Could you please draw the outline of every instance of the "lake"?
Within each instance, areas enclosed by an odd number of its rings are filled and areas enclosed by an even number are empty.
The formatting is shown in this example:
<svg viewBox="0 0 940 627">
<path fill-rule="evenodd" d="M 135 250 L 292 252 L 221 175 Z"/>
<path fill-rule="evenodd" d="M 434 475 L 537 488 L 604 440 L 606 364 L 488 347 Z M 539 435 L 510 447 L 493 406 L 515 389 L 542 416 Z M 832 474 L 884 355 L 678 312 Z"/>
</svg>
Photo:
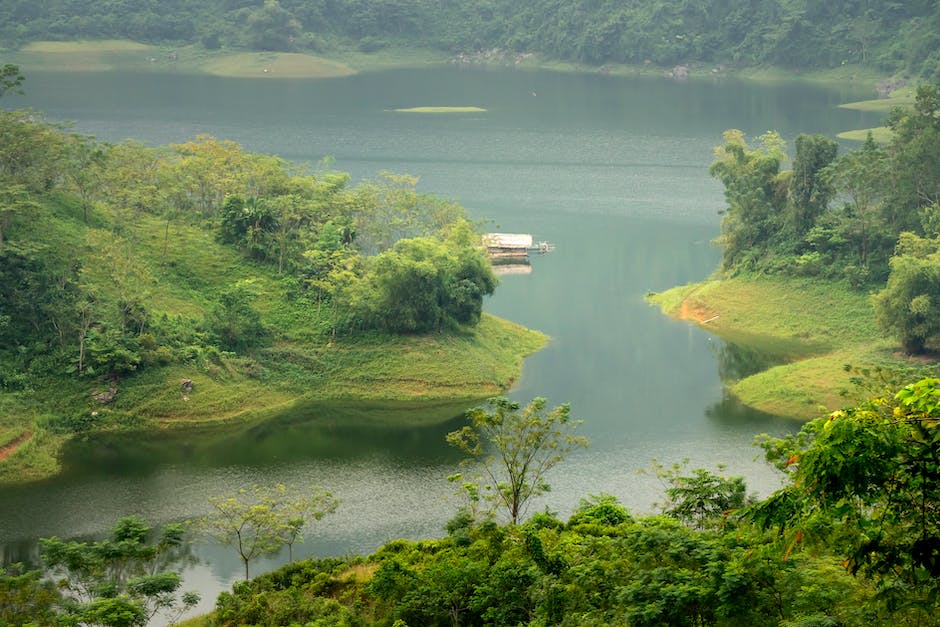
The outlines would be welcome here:
<svg viewBox="0 0 940 627">
<path fill-rule="evenodd" d="M 742 361 L 737 350 L 693 326 L 667 318 L 643 301 L 646 293 L 705 278 L 715 269 L 721 253 L 712 243 L 719 230 L 722 189 L 706 172 L 725 128 L 740 128 L 751 137 L 773 128 L 791 142 L 799 132 L 829 134 L 874 125 L 879 116 L 837 109 L 837 103 L 871 97 L 862 88 L 828 88 L 811 84 L 766 85 L 723 79 L 676 82 L 665 78 L 500 70 L 400 70 L 321 80 L 238 79 L 150 74 L 31 74 L 27 66 L 26 96 L 4 98 L 3 107 L 32 106 L 54 120 L 74 120 L 74 129 L 112 142 L 134 137 L 151 144 L 182 142 L 204 132 L 294 161 L 314 163 L 328 155 L 357 181 L 386 170 L 420 176 L 420 190 L 459 200 L 477 218 L 490 220 L 491 230 L 529 233 L 556 246 L 553 252 L 532 259 L 531 273 L 507 275 L 485 309 L 552 336 L 549 346 L 526 361 L 524 373 L 509 396 L 522 402 L 543 395 L 552 404 L 568 402 L 592 445 L 563 463 L 550 478 L 554 490 L 529 510 L 554 510 L 564 517 L 588 494 L 612 493 L 636 513 L 652 512 L 663 487 L 653 474 L 638 474 L 656 461 L 668 465 L 688 458 L 691 467 L 725 465 L 728 473 L 745 475 L 752 490 L 764 495 L 776 486 L 779 478 L 761 462 L 752 441 L 758 433 L 782 434 L 799 428 L 793 422 L 747 410 L 726 395 L 719 373 Z M 0 545 L 5 562 L 34 558 L 37 536 L 99 535 L 121 516 L 136 512 L 154 521 L 176 520 L 206 513 L 209 498 L 255 484 L 325 485 L 342 501 L 337 513 L 314 526 L 295 555 L 337 555 L 372 551 L 388 539 L 439 536 L 458 505 L 446 477 L 456 471 L 460 457 L 444 443 L 444 434 L 462 424 L 463 406 L 439 406 L 429 426 L 404 428 L 389 419 L 415 410 L 407 406 L 362 407 L 318 404 L 261 425 L 179 434 L 75 442 L 65 453 L 66 474 L 39 485 L 0 489 Z M 234 550 L 200 542 L 193 551 L 203 562 L 186 570 L 187 586 L 203 590 L 202 610 L 211 609 L 216 594 L 241 574 Z M 406 114 L 393 109 L 420 106 L 479 106 L 488 111 L 468 114 Z M 284 553 L 251 565 L 255 574 L 287 561 Z"/>
</svg>

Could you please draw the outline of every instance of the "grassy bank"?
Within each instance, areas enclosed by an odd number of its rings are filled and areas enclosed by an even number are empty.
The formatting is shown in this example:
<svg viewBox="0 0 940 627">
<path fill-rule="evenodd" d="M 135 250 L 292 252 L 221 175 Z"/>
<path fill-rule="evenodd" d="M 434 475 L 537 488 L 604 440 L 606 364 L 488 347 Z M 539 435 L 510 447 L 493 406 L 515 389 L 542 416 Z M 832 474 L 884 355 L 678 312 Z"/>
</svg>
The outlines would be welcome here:
<svg viewBox="0 0 940 627">
<path fill-rule="evenodd" d="M 125 40 L 68 42 L 34 42 L 17 51 L 4 55 L 6 60 L 19 64 L 26 74 L 33 71 L 152 71 L 262 78 L 319 78 L 348 75 L 359 72 L 403 68 L 452 65 L 455 57 L 438 50 L 390 45 L 374 52 L 364 52 L 353 47 L 339 46 L 321 55 L 295 53 L 234 51 L 226 50 L 210 51 L 197 46 L 153 46 Z M 771 67 L 736 68 L 706 64 L 692 64 L 689 74 L 690 79 L 733 77 L 764 82 L 809 81 L 831 83 L 859 83 L 874 86 L 884 75 L 868 68 L 850 65 L 825 70 L 797 71 Z M 601 67 L 525 54 L 490 60 L 490 64 L 521 69 L 538 69 L 567 72 L 600 73 L 617 76 L 662 76 L 672 69 L 651 64 L 606 64 Z"/>
<path fill-rule="evenodd" d="M 334 49 L 327 57 L 311 54 L 277 52 L 209 50 L 196 46 L 173 47 L 148 45 L 126 40 L 98 40 L 65 42 L 34 42 L 17 51 L 4 54 L 4 61 L 16 63 L 26 75 L 34 71 L 98 72 L 106 71 L 161 72 L 255 78 L 324 78 L 346 76 L 363 71 L 409 67 L 421 67 L 444 64 L 449 58 L 438 51 L 394 48 L 368 54 L 353 50 Z"/>
<path fill-rule="evenodd" d="M 100 382 L 90 381 L 26 392 L 0 394 L 0 448 L 11 443 L 17 444 L 0 462 L 0 483 L 31 481 L 59 473 L 58 453 L 69 438 L 36 427 L 62 416 L 93 416 L 110 429 L 153 430 L 248 426 L 293 412 L 311 402 L 340 400 L 353 403 L 374 401 L 404 403 L 408 411 L 399 412 L 402 419 L 424 423 L 441 403 L 471 405 L 480 399 L 506 392 L 520 374 L 524 357 L 541 348 L 546 341 L 545 335 L 488 315 L 472 332 L 403 337 L 381 336 L 341 339 L 331 345 L 283 343 L 258 354 L 252 365 L 228 357 L 216 364 L 151 368 L 120 384 L 115 401 L 103 407 L 90 398 L 90 393 L 103 386 Z M 192 393 L 183 395 L 180 383 L 184 378 L 193 381 Z"/>
<path fill-rule="evenodd" d="M 736 278 L 677 287 L 648 298 L 668 315 L 694 323 L 728 341 L 775 355 L 781 363 L 760 373 L 727 383 L 730 390 L 745 404 L 767 412 L 803 420 L 814 418 L 825 409 L 835 409 L 855 400 L 847 364 L 859 368 L 884 367 L 901 368 L 918 366 L 898 355 L 895 343 L 882 337 L 875 324 L 869 296 L 837 284 L 801 279 L 765 278 Z"/>
</svg>

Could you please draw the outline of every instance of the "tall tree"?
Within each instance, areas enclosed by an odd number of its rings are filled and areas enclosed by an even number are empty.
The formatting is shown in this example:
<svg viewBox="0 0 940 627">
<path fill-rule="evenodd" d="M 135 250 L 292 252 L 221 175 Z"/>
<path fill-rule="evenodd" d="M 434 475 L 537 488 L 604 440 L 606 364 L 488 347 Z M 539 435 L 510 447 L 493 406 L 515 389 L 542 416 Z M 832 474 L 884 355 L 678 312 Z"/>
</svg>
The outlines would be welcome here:
<svg viewBox="0 0 940 627">
<path fill-rule="evenodd" d="M 708 171 L 724 184 L 727 207 L 722 223 L 720 239 L 723 245 L 723 268 L 727 271 L 749 268 L 759 261 L 770 245 L 772 238 L 779 232 L 786 201 L 786 188 L 780 177 L 780 167 L 785 157 L 783 141 L 776 132 L 767 132 L 759 138 L 760 145 L 753 150 L 749 147 L 741 131 L 733 129 L 724 133 L 725 143 L 715 149 L 715 159 Z"/>
<path fill-rule="evenodd" d="M 467 415 L 470 424 L 447 435 L 447 442 L 471 456 L 471 463 L 481 463 L 484 487 L 494 501 L 505 509 L 512 524 L 518 524 L 530 499 L 551 490 L 546 476 L 549 471 L 564 460 L 574 449 L 587 447 L 587 438 L 573 434 L 580 421 L 570 419 L 570 408 L 566 403 L 547 411 L 545 398 L 536 397 L 524 409 L 517 403 L 504 397 L 489 399 L 487 405 L 470 410 Z"/>
<path fill-rule="evenodd" d="M 250 489 L 243 489 L 234 495 L 209 499 L 214 511 L 201 520 L 199 525 L 202 530 L 220 542 L 234 546 L 244 566 L 245 579 L 249 579 L 249 562 L 262 555 L 275 552 L 286 544 L 293 545 L 299 538 L 299 531 L 306 522 L 320 519 L 337 508 L 338 502 L 329 491 L 316 489 L 311 496 L 292 496 L 283 484 L 268 487 L 255 485 Z"/>
<path fill-rule="evenodd" d="M 797 237 L 801 237 L 815 224 L 816 218 L 824 212 L 833 196 L 833 189 L 828 178 L 822 175 L 824 168 L 830 165 L 837 156 L 838 143 L 822 135 L 810 135 L 800 134 L 795 141 L 796 152 L 793 163 L 793 171 L 789 181 L 789 211 L 790 225 Z"/>
</svg>

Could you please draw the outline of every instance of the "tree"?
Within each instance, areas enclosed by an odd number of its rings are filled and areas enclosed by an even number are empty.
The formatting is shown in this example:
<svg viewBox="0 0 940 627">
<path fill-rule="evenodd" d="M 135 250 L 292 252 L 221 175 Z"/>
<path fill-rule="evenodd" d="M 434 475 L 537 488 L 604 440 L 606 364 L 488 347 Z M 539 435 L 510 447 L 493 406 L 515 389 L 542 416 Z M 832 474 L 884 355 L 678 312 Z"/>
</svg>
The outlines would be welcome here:
<svg viewBox="0 0 940 627">
<path fill-rule="evenodd" d="M 31 199 L 31 196 L 25 186 L 16 184 L 4 185 L 0 184 L 0 256 L 4 251 L 4 229 L 15 214 L 37 209 L 39 205 Z"/>
<path fill-rule="evenodd" d="M 26 78 L 21 74 L 18 66 L 14 64 L 3 64 L 0 68 L 0 98 L 6 93 L 23 93 L 18 87 Z"/>
<path fill-rule="evenodd" d="M 824 170 L 836 157 L 838 150 L 838 143 L 822 135 L 810 135 L 800 134 L 795 140 L 796 152 L 793 164 L 793 172 L 789 180 L 790 222 L 795 234 L 799 237 L 803 235 L 814 225 L 817 218 L 826 210 L 833 195 L 833 190 L 829 179 L 823 175 Z"/>
<path fill-rule="evenodd" d="M 58 127 L 44 121 L 32 111 L 12 111 L 0 110 L 0 183 L 5 184 L 22 185 L 30 192 L 46 192 L 52 189 L 61 176 L 60 162 L 64 152 L 65 136 Z"/>
<path fill-rule="evenodd" d="M 751 150 L 741 131 L 732 129 L 724 133 L 725 145 L 715 148 L 715 159 L 708 171 L 723 183 L 728 206 L 722 221 L 720 240 L 723 246 L 723 268 L 729 271 L 750 267 L 759 261 L 769 247 L 771 240 L 780 230 L 782 214 L 786 203 L 786 188 L 780 176 L 780 167 L 785 157 L 783 142 L 776 132 L 767 132 L 759 138 L 760 146 Z"/>
<path fill-rule="evenodd" d="M 663 509 L 663 513 L 695 529 L 703 530 L 720 526 L 730 512 L 740 509 L 747 503 L 746 483 L 742 477 L 725 477 L 701 468 L 695 469 L 689 474 L 680 474 L 681 467 L 677 465 L 669 469 L 660 471 L 659 475 L 668 482 L 665 492 L 668 500 Z"/>
<path fill-rule="evenodd" d="M 56 609 L 61 602 L 61 598 L 52 582 L 43 580 L 41 570 L 24 571 L 21 564 L 14 564 L 8 568 L 0 568 L 0 625 L 23 625 L 30 624 L 44 627 L 58 625 Z"/>
<path fill-rule="evenodd" d="M 248 349 L 264 342 L 270 333 L 262 323 L 260 314 L 253 305 L 255 297 L 251 290 L 250 282 L 242 281 L 226 289 L 219 294 L 218 301 L 207 311 L 205 323 L 208 329 L 215 337 L 219 346 L 226 350 L 236 351 Z"/>
<path fill-rule="evenodd" d="M 788 552 L 800 543 L 825 546 L 843 555 L 851 572 L 869 576 L 877 582 L 882 600 L 890 607 L 910 610 L 928 616 L 935 612 L 940 583 L 940 450 L 940 379 L 927 378 L 901 388 L 896 394 L 876 397 L 857 406 L 840 410 L 806 424 L 799 434 L 780 439 L 766 439 L 763 444 L 769 460 L 789 473 L 790 483 L 753 508 L 751 517 L 763 526 L 780 528 L 787 535 Z"/>
<path fill-rule="evenodd" d="M 546 399 L 537 397 L 520 410 L 520 405 L 504 397 L 497 397 L 468 412 L 469 425 L 448 434 L 446 441 L 482 463 L 484 490 L 495 503 L 505 508 L 512 524 L 518 524 L 529 500 L 550 490 L 546 474 L 576 448 L 587 447 L 587 438 L 573 434 L 580 421 L 570 419 L 570 408 L 566 403 L 546 412 Z M 487 446 L 496 450 L 493 454 L 486 455 Z"/>
<path fill-rule="evenodd" d="M 200 521 L 200 527 L 209 535 L 222 543 L 234 546 L 244 565 L 245 580 L 249 579 L 249 562 L 264 554 L 275 552 L 287 543 L 290 547 L 301 538 L 300 531 L 304 525 L 335 511 L 339 503 L 329 491 L 317 489 L 312 496 L 291 497 L 283 483 L 271 487 L 254 485 L 250 490 L 242 489 L 236 495 L 209 499 L 214 511 Z"/>
<path fill-rule="evenodd" d="M 454 240 L 442 241 L 429 237 L 400 240 L 390 249 L 376 256 L 371 262 L 369 271 L 364 278 L 364 296 L 360 306 L 362 317 L 368 325 L 397 333 L 423 333 L 435 330 L 441 331 L 445 325 L 476 325 L 481 317 L 483 297 L 494 292 L 496 281 L 489 263 L 481 251 Z"/>
<path fill-rule="evenodd" d="M 927 240 L 905 232 L 899 241 L 896 254 L 890 261 L 891 270 L 886 287 L 873 298 L 877 322 L 882 330 L 899 338 L 906 351 L 916 354 L 924 352 L 929 342 L 940 337 L 940 240 Z"/>
<path fill-rule="evenodd" d="M 88 210 L 100 190 L 102 180 L 108 157 L 108 151 L 90 137 L 73 134 L 69 138 L 66 148 L 65 175 L 70 186 L 78 195 L 81 201 L 84 221 L 88 223 Z"/>
<path fill-rule="evenodd" d="M 55 537 L 40 539 L 41 555 L 50 576 L 59 578 L 59 585 L 66 593 L 65 615 L 73 622 L 119 627 L 144 626 L 157 614 L 163 614 L 172 622 L 199 601 L 199 595 L 190 591 L 177 596 L 182 583 L 181 575 L 170 567 L 184 558 L 184 533 L 182 524 L 171 524 L 164 526 L 155 540 L 150 539 L 154 530 L 136 515 L 120 519 L 108 539 L 97 542 L 64 541 Z"/>
<path fill-rule="evenodd" d="M 940 83 L 918 86 L 913 110 L 896 109 L 889 117 L 888 124 L 894 132 L 894 138 L 888 149 L 891 166 L 888 184 L 888 199 L 884 207 L 885 221 L 900 231 L 916 232 L 920 226 L 919 209 L 940 202 Z"/>
<path fill-rule="evenodd" d="M 880 234 L 886 232 L 881 217 L 885 194 L 884 181 L 888 179 L 887 157 L 885 151 L 874 142 L 873 135 L 869 133 L 861 149 L 847 153 L 837 158 L 825 169 L 823 176 L 828 178 L 837 195 L 837 199 L 843 202 L 844 210 L 840 217 L 840 229 L 844 238 L 856 246 L 858 265 L 867 269 L 874 242 L 889 238 Z M 895 240 L 892 233 L 892 245 Z"/>
</svg>

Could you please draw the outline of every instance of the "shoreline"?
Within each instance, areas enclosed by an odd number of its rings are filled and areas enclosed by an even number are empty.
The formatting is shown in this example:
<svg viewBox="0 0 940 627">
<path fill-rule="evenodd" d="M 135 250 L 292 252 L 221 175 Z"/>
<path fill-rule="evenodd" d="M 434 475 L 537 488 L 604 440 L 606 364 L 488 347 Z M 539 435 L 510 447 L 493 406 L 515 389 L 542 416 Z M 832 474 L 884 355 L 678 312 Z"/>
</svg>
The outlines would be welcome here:
<svg viewBox="0 0 940 627">
<path fill-rule="evenodd" d="M 757 82 L 817 82 L 835 84 L 869 84 L 874 95 L 877 82 L 889 76 L 869 68 L 847 66 L 818 70 L 788 70 L 777 67 L 730 67 L 701 62 L 672 67 L 651 65 L 605 64 L 598 66 L 540 57 L 536 54 L 511 54 L 500 51 L 498 55 L 455 55 L 424 48 L 389 47 L 377 52 L 366 53 L 353 49 L 335 49 L 322 54 L 302 52 L 273 52 L 242 50 L 208 50 L 195 45 L 176 46 L 143 44 L 127 40 L 89 40 L 85 41 L 38 41 L 4 54 L 5 61 L 19 64 L 24 73 L 68 71 L 81 72 L 140 71 L 263 79 L 334 78 L 372 71 L 429 67 L 536 70 L 624 76 L 671 77 L 675 80 L 694 80 L 730 78 Z"/>
<path fill-rule="evenodd" d="M 545 334 L 485 313 L 478 328 L 471 334 L 404 338 L 402 345 L 392 341 L 363 343 L 350 355 L 348 367 L 340 367 L 330 379 L 315 381 L 316 373 L 300 388 L 269 386 L 242 378 L 214 379 L 207 374 L 186 372 L 179 367 L 169 367 L 142 380 L 129 380 L 110 405 L 99 405 L 79 396 L 57 399 L 57 405 L 67 404 L 77 413 L 89 412 L 109 418 L 111 427 L 63 435 L 35 428 L 36 421 L 50 409 L 24 398 L 6 399 L 27 416 L 19 435 L 0 446 L 5 455 L 0 458 L 0 486 L 13 486 L 53 479 L 62 473 L 60 453 L 71 439 L 94 437 L 96 433 L 139 433 L 148 434 L 242 428 L 302 411 L 305 406 L 320 404 L 344 404 L 363 409 L 374 408 L 381 403 L 418 410 L 420 424 L 426 424 L 434 408 L 465 403 L 469 406 L 509 391 L 522 374 L 525 358 L 544 348 L 550 339 Z M 372 350 L 401 357 L 381 378 L 370 378 L 358 361 Z M 432 371 L 448 373 L 447 380 L 435 380 L 408 368 L 429 360 Z M 470 358 L 486 376 L 462 377 L 457 362 Z M 180 374 L 185 372 L 195 382 L 194 391 L 185 399 L 179 391 Z M 503 353 L 491 349 L 494 344 L 509 346 Z"/>
<path fill-rule="evenodd" d="M 865 399 L 853 381 L 859 374 L 883 368 L 894 370 L 915 369 L 922 364 L 898 353 L 897 343 L 883 337 L 875 325 L 869 295 L 834 283 L 782 277 L 735 277 L 680 286 L 647 296 L 647 300 L 668 316 L 697 326 L 734 346 L 753 349 L 770 358 L 770 365 L 741 377 L 723 381 L 727 389 L 745 405 L 764 412 L 796 420 L 807 421 L 829 412 Z"/>
</svg>

